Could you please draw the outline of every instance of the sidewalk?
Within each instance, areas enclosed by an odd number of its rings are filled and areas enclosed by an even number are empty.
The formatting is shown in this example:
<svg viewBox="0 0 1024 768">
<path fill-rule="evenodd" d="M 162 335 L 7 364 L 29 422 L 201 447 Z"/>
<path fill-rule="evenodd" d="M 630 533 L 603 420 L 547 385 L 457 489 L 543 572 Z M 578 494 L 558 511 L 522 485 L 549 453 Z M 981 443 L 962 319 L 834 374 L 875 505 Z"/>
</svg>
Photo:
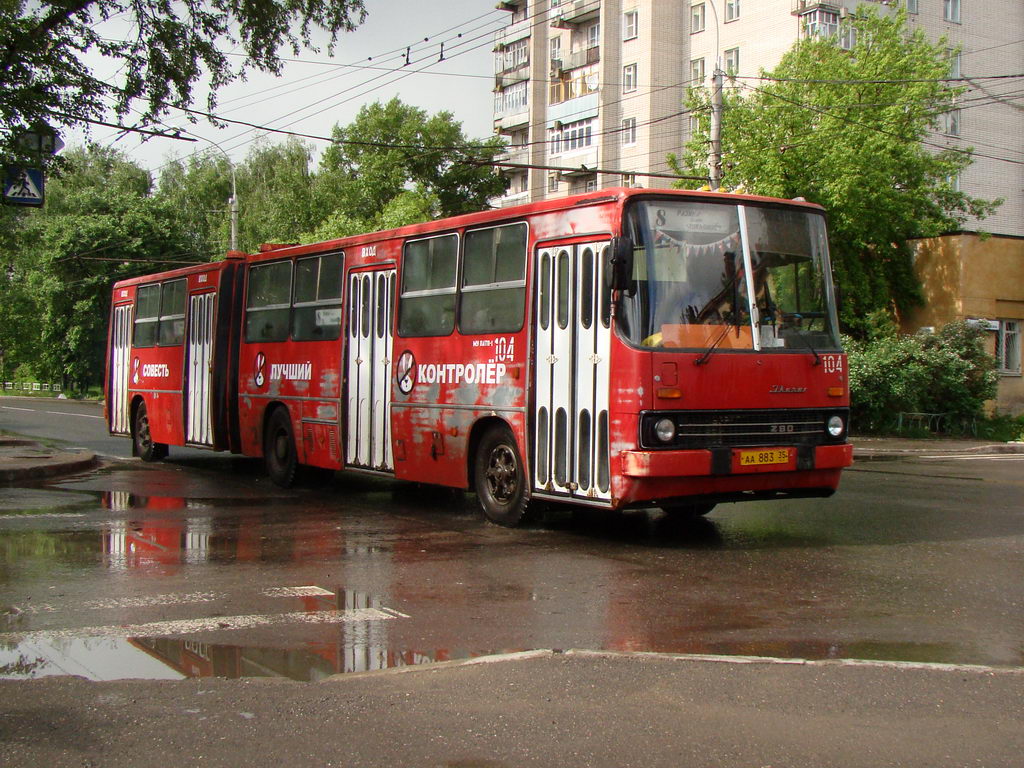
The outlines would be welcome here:
<svg viewBox="0 0 1024 768">
<path fill-rule="evenodd" d="M 849 440 L 853 444 L 855 461 L 862 460 L 890 459 L 923 454 L 935 455 L 940 454 L 1010 454 L 1015 453 L 1024 454 L 1024 442 L 996 443 L 974 439 L 931 438 L 919 439 L 855 436 Z"/>
<path fill-rule="evenodd" d="M 840 660 L 821 662 L 741 657 L 697 657 L 576 651 L 538 651 L 464 662 L 342 676 L 306 683 L 256 678 L 94 682 L 72 677 L 1 681 L 0 763 L 10 768 L 103 766 L 107 768 L 133 768 L 158 756 L 164 765 L 215 768 L 343 765 L 352 768 L 387 766 L 505 768 L 562 766 L 566 768 L 719 768 L 723 766 L 846 768 L 964 766 L 1019 767 L 1024 738 L 1020 723 L 1024 671 L 1018 669 Z"/>
<path fill-rule="evenodd" d="M 91 468 L 98 463 L 94 453 L 85 451 L 63 451 L 47 449 L 34 441 L 0 435 L 0 485 L 10 485 L 22 481 L 39 479 L 78 472 Z"/>
</svg>

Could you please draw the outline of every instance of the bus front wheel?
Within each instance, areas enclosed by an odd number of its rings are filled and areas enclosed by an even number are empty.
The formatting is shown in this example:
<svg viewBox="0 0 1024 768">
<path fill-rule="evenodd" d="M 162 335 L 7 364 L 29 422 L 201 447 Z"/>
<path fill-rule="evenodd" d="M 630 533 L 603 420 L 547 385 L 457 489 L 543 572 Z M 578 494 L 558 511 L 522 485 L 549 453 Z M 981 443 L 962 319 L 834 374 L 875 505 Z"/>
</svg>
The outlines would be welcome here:
<svg viewBox="0 0 1024 768">
<path fill-rule="evenodd" d="M 153 442 L 145 403 L 140 402 L 136 410 L 133 435 L 135 455 L 144 461 L 149 462 L 159 461 L 168 455 L 168 448 L 166 444 Z"/>
<path fill-rule="evenodd" d="M 485 517 L 492 522 L 509 528 L 529 520 L 530 492 L 524 467 L 513 435 L 507 427 L 492 427 L 485 433 L 478 446 L 474 463 L 474 476 L 475 488 Z"/>
<path fill-rule="evenodd" d="M 277 408 L 271 415 L 267 423 L 264 439 L 264 460 L 267 473 L 272 482 L 283 488 L 291 487 L 294 482 L 298 463 L 290 418 L 285 408 Z"/>
<path fill-rule="evenodd" d="M 680 521 L 694 520 L 708 514 L 715 508 L 716 504 L 708 502 L 702 503 L 680 503 L 668 505 L 662 505 L 661 508 L 670 518 Z"/>
</svg>

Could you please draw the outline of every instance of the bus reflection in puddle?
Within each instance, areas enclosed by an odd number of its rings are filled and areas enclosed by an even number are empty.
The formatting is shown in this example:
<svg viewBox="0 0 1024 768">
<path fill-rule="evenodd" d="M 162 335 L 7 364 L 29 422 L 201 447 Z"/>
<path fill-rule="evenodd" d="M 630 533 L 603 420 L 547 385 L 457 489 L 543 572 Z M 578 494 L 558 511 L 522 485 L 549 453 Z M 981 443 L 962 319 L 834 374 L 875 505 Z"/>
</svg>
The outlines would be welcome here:
<svg viewBox="0 0 1024 768">
<path fill-rule="evenodd" d="M 137 638 L 129 642 L 185 677 L 282 677 L 302 681 L 316 681 L 340 673 L 356 673 L 419 665 L 470 657 L 474 654 L 436 650 L 431 652 L 394 650 L 378 644 L 310 643 L 305 648 L 289 649 L 211 644 L 182 639 L 154 638 Z"/>
</svg>

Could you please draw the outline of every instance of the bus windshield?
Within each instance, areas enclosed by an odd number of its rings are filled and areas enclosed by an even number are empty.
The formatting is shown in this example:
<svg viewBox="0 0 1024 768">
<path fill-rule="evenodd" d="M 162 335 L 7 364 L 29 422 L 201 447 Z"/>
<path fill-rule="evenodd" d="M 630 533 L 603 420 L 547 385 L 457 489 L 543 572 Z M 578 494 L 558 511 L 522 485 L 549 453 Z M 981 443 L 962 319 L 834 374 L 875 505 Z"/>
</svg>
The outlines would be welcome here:
<svg viewBox="0 0 1024 768">
<path fill-rule="evenodd" d="M 653 200 L 636 203 L 628 212 L 625 231 L 635 244 L 631 286 L 621 294 L 615 319 L 620 333 L 636 346 L 697 349 L 709 348 L 802 351 L 838 350 L 840 346 L 830 272 L 824 216 L 815 212 L 750 204 Z"/>
</svg>

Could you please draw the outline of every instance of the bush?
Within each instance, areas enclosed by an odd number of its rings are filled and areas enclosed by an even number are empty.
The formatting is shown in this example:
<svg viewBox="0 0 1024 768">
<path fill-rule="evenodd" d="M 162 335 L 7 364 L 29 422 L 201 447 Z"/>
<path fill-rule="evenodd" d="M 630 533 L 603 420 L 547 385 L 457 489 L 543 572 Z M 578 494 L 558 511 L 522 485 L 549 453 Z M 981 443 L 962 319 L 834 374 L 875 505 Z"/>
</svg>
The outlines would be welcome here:
<svg viewBox="0 0 1024 768">
<path fill-rule="evenodd" d="M 851 397 L 851 423 L 862 431 L 880 431 L 894 428 L 900 412 L 945 413 L 949 421 L 963 423 L 983 416 L 984 402 L 995 397 L 997 381 L 994 358 L 984 351 L 982 331 L 959 321 L 946 325 L 937 334 L 898 335 L 891 327 L 881 324 L 879 335 L 866 341 L 847 339 Z"/>
</svg>

